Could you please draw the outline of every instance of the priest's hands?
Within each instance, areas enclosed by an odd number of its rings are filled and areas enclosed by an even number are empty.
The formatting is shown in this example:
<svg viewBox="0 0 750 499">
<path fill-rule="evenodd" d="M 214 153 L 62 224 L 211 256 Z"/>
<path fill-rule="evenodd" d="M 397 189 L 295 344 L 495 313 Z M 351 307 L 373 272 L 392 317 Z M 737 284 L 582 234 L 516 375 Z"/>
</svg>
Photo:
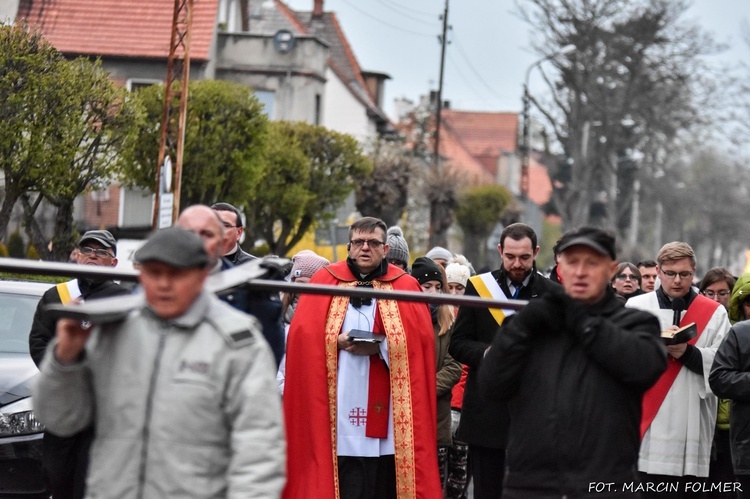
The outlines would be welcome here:
<svg viewBox="0 0 750 499">
<path fill-rule="evenodd" d="M 354 355 L 358 355 L 369 356 L 377 354 L 381 351 L 378 343 L 356 343 L 348 341 L 348 332 L 339 335 L 337 341 L 339 351 L 340 350 L 344 350 Z"/>
<path fill-rule="evenodd" d="M 666 346 L 668 354 L 674 358 L 677 359 L 681 358 L 685 353 L 687 349 L 687 343 L 678 343 L 680 344 L 668 345 Z"/>
</svg>

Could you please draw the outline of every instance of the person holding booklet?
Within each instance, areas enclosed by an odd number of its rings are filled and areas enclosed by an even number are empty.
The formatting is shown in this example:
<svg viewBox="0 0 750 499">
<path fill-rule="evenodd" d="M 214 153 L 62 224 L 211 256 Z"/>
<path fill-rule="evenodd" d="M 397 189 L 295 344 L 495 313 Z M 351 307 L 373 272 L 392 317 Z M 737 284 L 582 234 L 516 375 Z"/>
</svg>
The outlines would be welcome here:
<svg viewBox="0 0 750 499">
<path fill-rule="evenodd" d="M 282 498 L 287 499 L 329 498 L 388 499 L 441 497 L 437 462 L 435 341 L 429 307 L 422 303 L 381 299 L 303 294 L 299 300 L 288 334 L 284 404 L 288 446 L 288 479 Z M 387 225 L 381 220 L 365 216 L 353 223 L 349 230 L 348 259 L 327 266 L 314 274 L 309 283 L 397 291 L 421 291 L 420 283 L 401 268 L 388 263 Z M 379 342 L 355 342 L 356 336 L 369 336 L 370 331 Z"/>
<path fill-rule="evenodd" d="M 726 309 L 717 302 L 699 294 L 691 286 L 696 267 L 694 250 L 685 242 L 671 242 L 662 247 L 657 257 L 657 272 L 662 286 L 654 291 L 628 300 L 626 306 L 651 312 L 659 318 L 661 329 L 674 331 L 693 322 L 696 326 L 696 335 L 687 342 L 668 345 L 668 369 L 644 396 L 641 426 L 642 439 L 638 467 L 644 482 L 667 484 L 676 490 L 674 497 L 683 497 L 689 493 L 684 485 L 690 482 L 697 482 L 708 476 L 711 448 L 717 413 L 718 400 L 709 387 L 709 374 L 717 349 L 730 327 Z M 664 497 L 662 493 L 652 495 L 646 492 L 643 497 Z"/>
<path fill-rule="evenodd" d="M 508 438 L 509 416 L 507 402 L 500 400 L 486 400 L 478 393 L 477 374 L 486 350 L 513 310 L 460 307 L 452 334 L 449 352 L 454 359 L 469 367 L 465 388 L 461 419 L 456 437 L 468 444 L 469 462 L 469 471 L 474 483 L 474 495 L 475 499 L 498 498 L 502 497 L 502 473 L 505 467 L 505 450 Z M 522 223 L 515 223 L 506 227 L 501 234 L 498 250 L 502 258 L 502 267 L 493 271 L 471 277 L 466 284 L 465 296 L 479 296 L 489 299 L 506 299 L 531 300 L 539 298 L 551 289 L 560 287 L 536 271 L 535 258 L 539 251 L 536 232 L 529 226 Z"/>
</svg>

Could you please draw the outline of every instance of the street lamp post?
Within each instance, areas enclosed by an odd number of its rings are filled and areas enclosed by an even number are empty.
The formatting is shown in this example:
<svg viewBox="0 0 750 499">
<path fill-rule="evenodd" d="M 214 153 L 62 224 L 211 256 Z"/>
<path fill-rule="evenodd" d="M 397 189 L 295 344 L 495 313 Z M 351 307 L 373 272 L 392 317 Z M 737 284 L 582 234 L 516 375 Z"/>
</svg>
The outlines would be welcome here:
<svg viewBox="0 0 750 499">
<path fill-rule="evenodd" d="M 558 51 L 542 58 L 536 61 L 529 66 L 525 74 L 523 89 L 523 118 L 522 141 L 522 157 L 520 187 L 520 198 L 525 201 L 528 195 L 529 185 L 529 180 L 528 171 L 529 165 L 530 143 L 529 137 L 530 135 L 530 115 L 531 97 L 529 91 L 529 79 L 531 71 L 536 67 L 540 66 L 544 62 L 555 58 L 562 55 L 566 55 L 576 50 L 576 45 L 569 44 L 563 47 Z"/>
</svg>

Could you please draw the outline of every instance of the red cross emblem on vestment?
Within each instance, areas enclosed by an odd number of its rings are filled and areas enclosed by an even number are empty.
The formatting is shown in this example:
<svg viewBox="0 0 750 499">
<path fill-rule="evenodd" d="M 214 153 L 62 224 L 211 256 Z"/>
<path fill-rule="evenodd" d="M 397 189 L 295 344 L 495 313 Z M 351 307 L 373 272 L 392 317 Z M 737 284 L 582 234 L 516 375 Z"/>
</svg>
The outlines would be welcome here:
<svg viewBox="0 0 750 499">
<path fill-rule="evenodd" d="M 351 424 L 357 427 L 364 426 L 366 422 L 367 415 L 366 410 L 360 407 L 357 407 L 352 409 L 349 413 L 349 420 Z"/>
</svg>

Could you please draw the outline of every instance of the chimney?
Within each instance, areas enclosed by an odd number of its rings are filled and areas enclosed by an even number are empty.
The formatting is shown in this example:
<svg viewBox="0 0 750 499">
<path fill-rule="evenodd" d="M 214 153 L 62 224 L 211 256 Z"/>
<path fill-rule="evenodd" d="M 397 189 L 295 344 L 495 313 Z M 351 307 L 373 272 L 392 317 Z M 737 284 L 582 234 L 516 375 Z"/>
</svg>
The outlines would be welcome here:
<svg viewBox="0 0 750 499">
<path fill-rule="evenodd" d="M 314 5 L 312 13 L 312 18 L 317 19 L 321 18 L 323 15 L 323 6 L 324 0 L 314 0 Z"/>
</svg>

